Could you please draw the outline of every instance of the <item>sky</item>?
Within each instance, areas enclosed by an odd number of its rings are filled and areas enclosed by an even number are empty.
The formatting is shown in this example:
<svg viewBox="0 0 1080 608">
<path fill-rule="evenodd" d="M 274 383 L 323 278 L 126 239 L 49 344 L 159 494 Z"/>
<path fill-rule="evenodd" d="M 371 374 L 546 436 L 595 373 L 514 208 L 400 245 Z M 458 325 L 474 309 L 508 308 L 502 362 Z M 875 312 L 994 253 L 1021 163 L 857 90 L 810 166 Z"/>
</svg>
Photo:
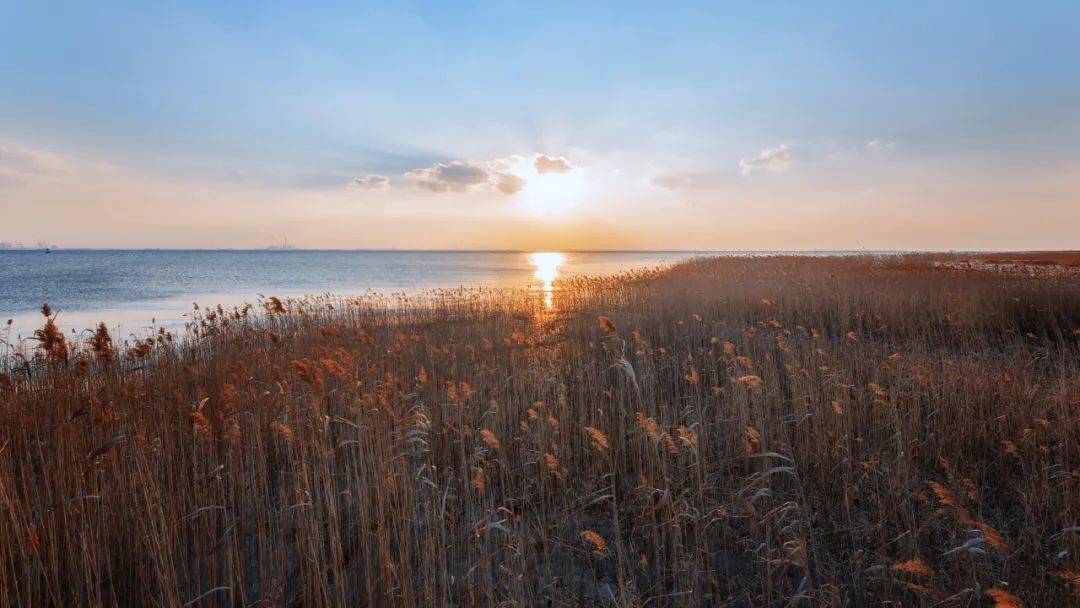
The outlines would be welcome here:
<svg viewBox="0 0 1080 608">
<path fill-rule="evenodd" d="M 68 247 L 257 248 L 284 242 L 304 248 L 809 250 L 814 249 L 1080 249 L 1080 2 L 591 3 L 305 2 L 66 2 L 0 0 L 0 241 L 33 243 L 42 240 Z"/>
</svg>

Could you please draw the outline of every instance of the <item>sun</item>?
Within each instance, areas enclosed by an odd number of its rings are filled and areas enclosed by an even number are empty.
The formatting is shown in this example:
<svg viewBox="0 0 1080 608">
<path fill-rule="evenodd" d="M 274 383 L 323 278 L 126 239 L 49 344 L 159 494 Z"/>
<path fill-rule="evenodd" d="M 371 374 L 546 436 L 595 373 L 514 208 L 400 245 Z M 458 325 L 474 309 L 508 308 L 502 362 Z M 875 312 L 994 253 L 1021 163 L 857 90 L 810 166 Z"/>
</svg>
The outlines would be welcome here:
<svg viewBox="0 0 1080 608">
<path fill-rule="evenodd" d="M 539 175 L 530 181 L 528 185 L 522 192 L 522 203 L 526 211 L 534 217 L 563 217 L 568 215 L 580 205 L 583 197 L 584 184 L 581 176 L 572 173 L 564 174 L 549 174 Z"/>
<path fill-rule="evenodd" d="M 586 182 L 584 173 L 580 168 L 564 173 L 535 174 L 528 179 L 526 186 L 519 195 L 519 202 L 525 212 L 534 217 L 545 218 L 556 218 L 571 215 L 581 204 L 585 197 Z"/>
</svg>

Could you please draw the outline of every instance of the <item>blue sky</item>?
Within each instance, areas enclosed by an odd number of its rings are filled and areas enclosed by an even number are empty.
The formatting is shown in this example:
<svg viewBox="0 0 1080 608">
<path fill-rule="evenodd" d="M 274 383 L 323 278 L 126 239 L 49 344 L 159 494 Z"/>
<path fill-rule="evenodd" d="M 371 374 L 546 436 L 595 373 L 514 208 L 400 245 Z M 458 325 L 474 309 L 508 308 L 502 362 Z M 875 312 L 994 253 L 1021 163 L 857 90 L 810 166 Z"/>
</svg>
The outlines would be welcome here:
<svg viewBox="0 0 1080 608">
<path fill-rule="evenodd" d="M 741 248 L 935 247 L 1077 247 L 1080 145 L 1080 5 L 1075 2 L 841 3 L 619 4 L 569 3 L 319 3 L 61 3 L 0 1 L 0 209 L 18 220 L 0 229 L 0 240 L 43 238 L 91 246 L 253 246 L 285 236 L 308 246 L 611 246 Z M 455 163 L 475 168 L 486 181 L 430 188 Z M 117 222 L 112 232 L 84 235 L 78 219 L 90 209 Z M 219 212 L 218 220 L 187 220 L 160 230 L 161 206 L 174 215 Z M 540 154 L 568 161 L 566 174 L 537 174 L 532 161 Z M 495 186 L 504 172 L 519 176 L 524 184 L 511 195 Z M 908 234 L 894 225 L 853 238 L 849 230 L 900 219 Z M 933 216 L 951 223 L 966 217 L 967 230 L 949 232 Z M 56 211 L 49 223 L 35 217 L 27 207 Z M 414 240 L 395 233 L 406 225 L 417 231 Z M 817 217 L 812 238 L 799 229 Z M 737 233 L 723 217 L 753 229 Z M 798 225 L 771 225 L 785 215 Z M 448 233 L 447 221 L 466 225 Z"/>
</svg>

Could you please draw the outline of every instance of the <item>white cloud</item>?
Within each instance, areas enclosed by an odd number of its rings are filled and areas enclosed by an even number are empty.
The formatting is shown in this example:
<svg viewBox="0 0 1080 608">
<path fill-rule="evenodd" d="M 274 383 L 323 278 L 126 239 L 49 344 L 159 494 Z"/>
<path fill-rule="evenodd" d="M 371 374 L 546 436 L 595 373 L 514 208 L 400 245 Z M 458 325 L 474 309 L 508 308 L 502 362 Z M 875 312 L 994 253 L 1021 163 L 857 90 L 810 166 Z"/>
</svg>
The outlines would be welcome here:
<svg viewBox="0 0 1080 608">
<path fill-rule="evenodd" d="M 447 163 L 437 163 L 430 167 L 415 169 L 404 174 L 417 187 L 435 192 L 450 192 L 457 193 L 476 190 L 486 190 L 494 193 L 513 196 L 525 188 L 527 180 L 516 172 L 521 170 L 520 162 L 528 162 L 527 157 L 513 156 L 512 157 L 481 162 L 454 161 Z M 561 159 L 547 159 L 553 162 L 566 162 Z M 567 171 L 571 167 L 566 163 Z"/>
<path fill-rule="evenodd" d="M 440 193 L 462 193 L 480 190 L 495 194 L 513 196 L 524 190 L 528 182 L 526 177 L 536 175 L 569 173 L 575 168 L 565 157 L 542 154 L 526 155 L 518 155 L 477 162 L 456 160 L 448 162 L 439 162 L 427 167 L 414 169 L 403 174 L 406 182 L 419 189 Z M 375 189 L 389 188 L 395 186 L 388 177 L 380 175 L 369 175 L 356 178 L 349 184 L 352 188 Z"/>
<path fill-rule="evenodd" d="M 409 172 L 405 175 L 412 179 L 417 186 L 426 189 L 436 192 L 464 192 L 473 187 L 491 183 L 492 178 L 491 171 L 486 167 L 460 161 L 454 161 L 449 163 L 437 163 L 431 167 L 418 169 Z"/>
<path fill-rule="evenodd" d="M 779 146 L 762 150 L 757 157 L 740 160 L 739 164 L 742 175 L 746 176 L 755 171 L 761 170 L 772 172 L 778 172 L 787 170 L 790 166 L 790 158 L 789 149 L 786 144 L 780 144 Z"/>
<path fill-rule="evenodd" d="M 542 154 L 538 154 L 535 159 L 534 166 L 538 174 L 553 173 L 565 173 L 570 171 L 574 168 L 565 158 L 559 157 L 551 157 Z"/>
<path fill-rule="evenodd" d="M 360 189 L 383 189 L 388 188 L 390 184 L 389 180 L 386 176 L 375 174 L 354 178 L 349 184 L 351 188 Z"/>
<path fill-rule="evenodd" d="M 896 147 L 896 143 L 893 141 L 886 141 L 875 139 L 866 143 L 866 148 L 872 151 L 882 151 L 891 150 Z"/>
</svg>

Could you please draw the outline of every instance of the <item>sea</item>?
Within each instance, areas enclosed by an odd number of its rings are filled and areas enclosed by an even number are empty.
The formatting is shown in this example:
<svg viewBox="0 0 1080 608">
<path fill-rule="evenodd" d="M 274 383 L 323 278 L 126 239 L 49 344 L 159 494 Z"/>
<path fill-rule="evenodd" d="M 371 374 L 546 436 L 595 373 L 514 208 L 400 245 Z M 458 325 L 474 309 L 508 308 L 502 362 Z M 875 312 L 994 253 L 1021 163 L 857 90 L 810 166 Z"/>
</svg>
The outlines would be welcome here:
<svg viewBox="0 0 1080 608">
<path fill-rule="evenodd" d="M 604 275 L 635 269 L 668 265 L 710 252 L 640 251 L 539 252 L 523 251 L 338 251 L 312 250 L 59 250 L 0 250 L 0 338 L 14 344 L 23 340 L 42 324 L 41 307 L 47 302 L 57 315 L 56 324 L 67 333 L 79 333 L 104 321 L 117 336 L 139 336 L 163 327 L 174 330 L 190 320 L 192 306 L 230 306 L 256 302 L 260 295 L 286 297 L 319 294 L 350 296 L 374 293 L 413 293 L 454 287 L 533 287 L 550 291 L 554 279 L 578 275 Z"/>
</svg>

